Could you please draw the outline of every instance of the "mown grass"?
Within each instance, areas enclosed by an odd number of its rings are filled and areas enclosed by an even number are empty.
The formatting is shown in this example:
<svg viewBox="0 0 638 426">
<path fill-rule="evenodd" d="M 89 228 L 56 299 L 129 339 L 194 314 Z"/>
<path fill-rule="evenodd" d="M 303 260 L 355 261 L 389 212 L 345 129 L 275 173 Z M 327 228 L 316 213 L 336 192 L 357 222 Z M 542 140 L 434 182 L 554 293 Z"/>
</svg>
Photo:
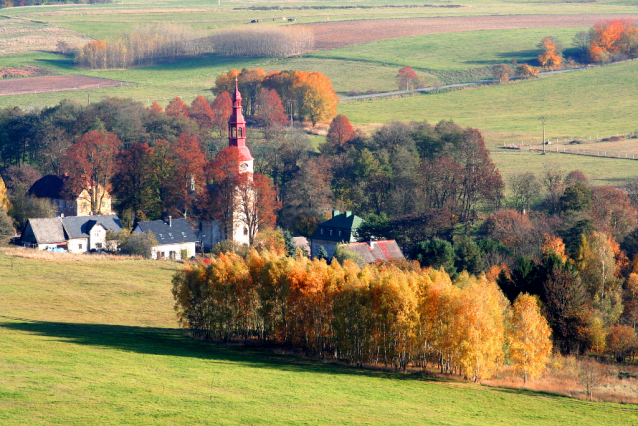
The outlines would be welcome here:
<svg viewBox="0 0 638 426">
<path fill-rule="evenodd" d="M 190 340 L 175 328 L 170 291 L 170 277 L 178 264 L 140 261 L 73 260 L 81 257 L 65 257 L 58 260 L 27 259 L 0 254 L 0 299 L 2 303 L 0 322 L 0 420 L 2 424 L 396 424 L 540 425 L 551 424 L 577 425 L 632 424 L 638 414 L 637 407 L 600 403 L 590 403 L 526 391 L 507 390 L 341 366 L 282 355 L 261 349 L 219 345 Z"/>
<path fill-rule="evenodd" d="M 505 62 L 510 63 L 514 57 L 520 62 L 535 62 L 539 50 L 537 46 L 543 37 L 551 35 L 562 42 L 565 47 L 570 47 L 574 35 L 586 28 L 538 28 L 536 29 L 494 30 L 424 35 L 366 43 L 313 54 L 317 57 L 329 57 L 333 59 L 355 60 L 383 64 L 396 67 L 410 66 L 417 69 L 447 71 L 489 66 Z"/>
<path fill-rule="evenodd" d="M 437 94 L 420 95 L 406 98 L 382 99 L 352 102 L 342 102 L 339 106 L 339 112 L 347 115 L 353 123 L 385 122 L 397 119 L 438 121 L 442 119 L 452 119 L 459 124 L 492 131 L 517 133 L 523 140 L 541 140 L 542 129 L 538 118 L 543 115 L 549 117 L 546 124 L 547 137 L 583 137 L 632 133 L 637 128 L 638 114 L 634 100 L 638 95 L 638 88 L 635 84 L 638 74 L 638 60 L 612 65 L 501 85 L 495 85 Z"/>
</svg>

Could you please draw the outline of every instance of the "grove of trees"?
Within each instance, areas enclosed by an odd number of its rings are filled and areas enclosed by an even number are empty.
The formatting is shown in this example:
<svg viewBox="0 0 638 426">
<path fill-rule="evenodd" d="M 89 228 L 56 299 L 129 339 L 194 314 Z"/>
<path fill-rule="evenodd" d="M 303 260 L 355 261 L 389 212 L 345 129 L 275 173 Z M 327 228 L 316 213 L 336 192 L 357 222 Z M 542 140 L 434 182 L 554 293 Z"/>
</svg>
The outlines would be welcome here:
<svg viewBox="0 0 638 426">
<path fill-rule="evenodd" d="M 216 53 L 223 56 L 238 57 L 284 57 L 306 53 L 312 51 L 314 47 L 314 33 L 309 29 L 297 27 L 258 26 L 246 28 L 229 28 L 217 32 L 208 38 Z"/>
<path fill-rule="evenodd" d="M 547 364 L 551 350 L 548 327 L 534 298 L 524 294 L 511 306 L 494 281 L 462 273 L 454 283 L 444 271 L 421 268 L 413 264 L 358 266 L 348 259 L 342 266 L 336 261 L 310 260 L 303 256 L 289 257 L 283 243 L 266 246 L 260 251 L 252 250 L 244 258 L 234 253 L 221 254 L 207 263 L 187 267 L 173 277 L 173 291 L 179 320 L 193 336 L 224 341 L 256 339 L 263 342 L 277 342 L 301 349 L 312 355 L 344 360 L 356 365 L 377 364 L 399 368 L 436 366 L 442 372 L 456 373 L 475 381 L 489 377 L 509 361 L 526 377 L 537 377 Z M 508 359 L 503 349 L 506 338 L 512 350 Z"/>
</svg>

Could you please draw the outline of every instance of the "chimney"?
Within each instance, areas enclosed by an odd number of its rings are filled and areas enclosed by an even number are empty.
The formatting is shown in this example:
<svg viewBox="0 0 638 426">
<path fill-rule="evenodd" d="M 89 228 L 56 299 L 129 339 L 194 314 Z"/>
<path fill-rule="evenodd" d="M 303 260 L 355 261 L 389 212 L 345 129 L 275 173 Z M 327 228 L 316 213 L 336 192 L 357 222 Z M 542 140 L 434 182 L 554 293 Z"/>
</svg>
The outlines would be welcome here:
<svg viewBox="0 0 638 426">
<path fill-rule="evenodd" d="M 346 217 L 350 217 L 352 214 L 352 212 L 350 211 L 346 211 L 345 213 Z"/>
<path fill-rule="evenodd" d="M 170 216 L 168 216 L 168 223 L 169 227 L 172 227 L 172 217 Z"/>
<path fill-rule="evenodd" d="M 333 210 L 332 213 L 332 218 L 333 218 L 339 215 L 340 213 L 340 211 L 338 210 Z"/>
</svg>

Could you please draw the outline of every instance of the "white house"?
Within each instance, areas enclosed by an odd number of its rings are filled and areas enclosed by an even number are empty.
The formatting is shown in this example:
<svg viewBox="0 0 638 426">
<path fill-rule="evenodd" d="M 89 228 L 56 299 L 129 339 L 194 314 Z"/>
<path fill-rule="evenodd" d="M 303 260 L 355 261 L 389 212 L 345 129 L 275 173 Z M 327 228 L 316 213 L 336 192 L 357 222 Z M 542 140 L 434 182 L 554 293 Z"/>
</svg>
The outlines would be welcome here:
<svg viewBox="0 0 638 426">
<path fill-rule="evenodd" d="M 152 247 L 152 259 L 173 259 L 178 260 L 182 259 L 182 252 L 185 251 L 186 259 L 196 254 L 196 244 L 198 240 L 186 219 L 173 219 L 169 216 L 167 221 L 161 220 L 138 222 L 133 232 L 149 232 L 153 234 L 159 245 Z"/>
<path fill-rule="evenodd" d="M 120 232 L 122 228 L 117 215 L 98 215 L 96 216 L 78 216 L 47 218 L 33 218 L 28 220 L 22 233 L 21 241 L 22 245 L 45 250 L 51 248 L 62 248 L 73 253 L 79 253 L 106 248 L 106 235 L 108 231 Z"/>
</svg>

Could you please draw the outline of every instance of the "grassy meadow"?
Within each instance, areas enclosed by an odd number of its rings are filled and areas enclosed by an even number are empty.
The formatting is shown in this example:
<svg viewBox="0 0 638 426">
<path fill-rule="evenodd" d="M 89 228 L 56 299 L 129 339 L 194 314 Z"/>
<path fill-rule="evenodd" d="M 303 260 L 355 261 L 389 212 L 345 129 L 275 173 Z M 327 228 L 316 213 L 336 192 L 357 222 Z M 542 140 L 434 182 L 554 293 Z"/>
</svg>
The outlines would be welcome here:
<svg viewBox="0 0 638 426">
<path fill-rule="evenodd" d="M 352 368 L 278 354 L 267 350 L 200 342 L 186 338 L 175 323 L 170 278 L 180 264 L 137 260 L 107 260 L 77 255 L 47 256 L 43 259 L 18 257 L 14 251 L 6 250 L 0 254 L 0 298 L 2 309 L 0 316 L 0 424 L 366 424 L 569 425 L 636 424 L 638 408 L 621 404 L 585 402 L 556 396 L 430 379 L 426 377 Z"/>
</svg>

